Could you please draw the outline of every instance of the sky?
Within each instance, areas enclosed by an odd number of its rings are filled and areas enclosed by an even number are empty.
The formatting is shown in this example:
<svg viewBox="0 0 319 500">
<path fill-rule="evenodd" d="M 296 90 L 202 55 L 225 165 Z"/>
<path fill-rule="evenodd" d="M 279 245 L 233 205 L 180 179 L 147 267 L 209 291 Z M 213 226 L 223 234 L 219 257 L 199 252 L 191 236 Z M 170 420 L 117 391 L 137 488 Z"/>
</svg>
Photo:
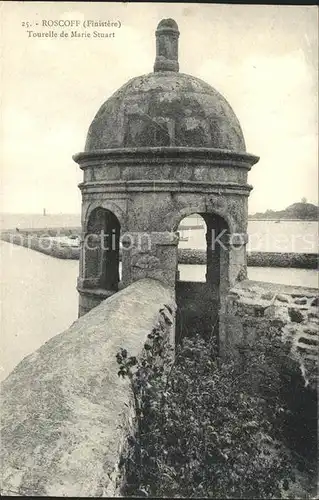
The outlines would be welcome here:
<svg viewBox="0 0 319 500">
<path fill-rule="evenodd" d="M 155 29 L 161 18 L 174 18 L 180 27 L 179 56 L 180 71 L 201 78 L 221 92 L 230 103 L 241 123 L 248 152 L 261 157 L 249 174 L 249 182 L 254 188 L 249 199 L 249 213 L 268 210 L 279 210 L 304 198 L 313 203 L 318 203 L 318 12 L 317 6 L 242 5 L 175 3 L 13 2 L 0 2 L 1 93 L 1 211 L 15 213 L 41 213 L 44 207 L 48 213 L 80 213 L 81 195 L 77 185 L 82 181 L 82 172 L 72 158 L 73 153 L 83 151 L 88 127 L 102 103 L 130 78 L 153 71 L 155 56 Z M 93 28 L 102 32 L 115 31 L 115 38 L 43 38 L 28 36 L 27 29 L 37 32 L 53 29 L 40 26 L 45 20 L 67 20 L 120 21 L 121 28 Z M 71 28 L 54 28 L 59 36 L 63 29 L 70 33 Z M 28 28 L 23 23 L 34 24 Z"/>
</svg>

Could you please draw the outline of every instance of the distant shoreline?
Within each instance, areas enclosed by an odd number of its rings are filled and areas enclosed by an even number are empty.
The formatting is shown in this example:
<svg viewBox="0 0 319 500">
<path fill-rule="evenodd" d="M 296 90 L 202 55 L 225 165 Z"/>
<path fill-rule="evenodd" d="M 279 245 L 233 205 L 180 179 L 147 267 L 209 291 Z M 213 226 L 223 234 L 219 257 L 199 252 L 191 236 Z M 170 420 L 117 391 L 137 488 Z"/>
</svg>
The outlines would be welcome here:
<svg viewBox="0 0 319 500">
<path fill-rule="evenodd" d="M 318 269 L 318 254 L 314 253 L 300 253 L 256 252 L 247 252 L 247 265 L 250 267 L 270 267 L 293 268 L 310 269 L 314 270 Z M 79 260 L 80 252 L 80 247 L 63 246 L 57 243 L 51 243 L 48 248 L 44 248 L 40 243 L 40 238 L 36 236 L 21 238 L 22 233 L 13 233 L 8 231 L 1 233 L 0 237 L 3 241 L 30 249 L 60 259 Z M 206 265 L 206 251 L 198 249 L 180 249 L 178 251 L 178 261 L 180 264 L 199 265 Z M 121 259 L 121 251 L 120 253 L 120 261 Z"/>
<path fill-rule="evenodd" d="M 277 222 L 275 221 L 284 222 L 318 222 L 317 220 L 313 219 L 306 219 L 296 218 L 292 219 L 284 218 L 260 218 L 256 217 L 248 216 L 248 221 L 255 221 L 264 222 L 268 221 Z"/>
<path fill-rule="evenodd" d="M 17 228 L 21 231 L 31 231 L 48 229 L 46 230 L 58 229 L 61 231 L 66 231 L 77 228 L 80 230 L 81 226 L 81 214 L 21 214 L 3 213 L 0 213 L 0 232 L 14 230 Z M 305 218 L 287 217 L 274 214 L 271 216 L 259 215 L 252 214 L 248 216 L 248 222 L 273 222 L 277 223 L 292 222 L 318 222 L 317 218 Z M 200 229 L 205 225 L 204 221 L 193 223 L 192 219 L 198 219 L 198 214 L 192 214 L 181 221 L 180 229 Z M 189 222 L 186 221 L 187 218 Z"/>
</svg>

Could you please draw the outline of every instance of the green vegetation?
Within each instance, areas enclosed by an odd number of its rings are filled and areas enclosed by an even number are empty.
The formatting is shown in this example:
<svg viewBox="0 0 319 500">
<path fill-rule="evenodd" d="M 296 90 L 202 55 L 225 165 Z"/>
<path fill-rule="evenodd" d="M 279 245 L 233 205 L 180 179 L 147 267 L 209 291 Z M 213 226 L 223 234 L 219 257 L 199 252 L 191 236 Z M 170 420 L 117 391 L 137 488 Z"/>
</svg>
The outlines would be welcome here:
<svg viewBox="0 0 319 500">
<path fill-rule="evenodd" d="M 241 346 L 241 355 L 237 360 L 221 361 L 216 354 L 216 346 L 212 340 L 205 340 L 198 335 L 191 338 L 185 338 L 179 347 L 169 373 L 165 372 L 165 367 L 169 366 L 169 350 L 162 334 L 155 329 L 146 344 L 143 360 L 139 362 L 122 349 L 116 358 L 120 366 L 119 375 L 124 377 L 128 376 L 132 383 L 138 423 L 136 435 L 130 438 L 130 448 L 124 460 L 126 481 L 123 496 L 239 498 L 296 498 L 291 491 L 300 480 L 298 468 L 306 469 L 310 473 L 313 467 L 308 457 L 301 456 L 290 446 L 287 425 L 291 420 L 291 375 L 298 378 L 299 370 L 288 357 L 290 346 L 273 337 L 271 332 L 261 341 L 252 346 Z M 301 497 L 310 498 L 304 491 Z M 312 435 L 308 442 L 315 441 Z"/>
</svg>

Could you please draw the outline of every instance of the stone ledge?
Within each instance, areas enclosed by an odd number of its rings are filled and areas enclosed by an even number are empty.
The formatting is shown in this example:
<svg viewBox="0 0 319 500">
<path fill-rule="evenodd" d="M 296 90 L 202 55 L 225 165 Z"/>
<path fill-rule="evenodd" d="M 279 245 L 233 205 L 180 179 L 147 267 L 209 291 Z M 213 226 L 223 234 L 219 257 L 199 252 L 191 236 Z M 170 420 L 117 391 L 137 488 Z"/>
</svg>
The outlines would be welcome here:
<svg viewBox="0 0 319 500">
<path fill-rule="evenodd" d="M 76 154 L 72 157 L 75 162 L 79 164 L 81 168 L 84 168 L 102 160 L 109 161 L 116 164 L 125 163 L 132 164 L 132 161 L 138 163 L 145 161 L 148 163 L 160 163 L 164 160 L 165 161 L 171 160 L 172 162 L 185 164 L 185 161 L 196 165 L 197 161 L 206 161 L 210 163 L 223 163 L 228 164 L 232 161 L 235 166 L 242 167 L 248 169 L 253 165 L 259 161 L 259 157 L 248 153 L 242 152 L 241 153 L 223 149 L 211 148 L 177 147 L 146 147 L 142 148 L 122 148 L 102 149 L 89 152 L 81 152 Z"/>
<path fill-rule="evenodd" d="M 81 182 L 78 186 L 83 194 L 102 193 L 108 192 L 112 193 L 147 192 L 155 193 L 162 192 L 190 193 L 225 194 L 234 194 L 246 196 L 248 197 L 252 189 L 251 185 L 244 183 L 243 184 L 228 182 L 222 183 L 195 181 L 165 180 L 161 179 L 156 181 L 152 180 L 106 180 Z"/>
</svg>

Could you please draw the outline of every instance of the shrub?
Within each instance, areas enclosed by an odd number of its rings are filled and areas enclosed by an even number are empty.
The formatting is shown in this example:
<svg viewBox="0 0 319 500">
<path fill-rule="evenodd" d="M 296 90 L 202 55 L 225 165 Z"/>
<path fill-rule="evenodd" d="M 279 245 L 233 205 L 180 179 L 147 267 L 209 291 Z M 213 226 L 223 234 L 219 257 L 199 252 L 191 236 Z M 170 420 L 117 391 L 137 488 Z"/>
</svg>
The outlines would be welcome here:
<svg viewBox="0 0 319 500">
<path fill-rule="evenodd" d="M 138 424 L 137 434 L 131 441 L 131 450 L 126 462 L 127 483 L 123 495 L 170 497 L 253 498 L 281 498 L 293 476 L 290 456 L 280 440 L 282 435 L 282 424 L 288 411 L 280 402 L 280 367 L 285 356 L 282 346 L 265 339 L 252 349 L 242 346 L 242 355 L 239 361 L 230 360 L 222 363 L 216 354 L 216 346 L 212 340 L 205 340 L 198 335 L 193 338 L 185 338 L 177 350 L 175 361 L 169 373 L 165 373 L 165 363 L 160 364 L 154 360 L 167 355 L 167 343 L 163 349 L 163 336 L 154 330 L 146 347 L 146 354 L 141 362 L 129 357 L 124 349 L 116 356 L 120 367 L 119 375 L 130 377 L 133 386 Z"/>
</svg>

